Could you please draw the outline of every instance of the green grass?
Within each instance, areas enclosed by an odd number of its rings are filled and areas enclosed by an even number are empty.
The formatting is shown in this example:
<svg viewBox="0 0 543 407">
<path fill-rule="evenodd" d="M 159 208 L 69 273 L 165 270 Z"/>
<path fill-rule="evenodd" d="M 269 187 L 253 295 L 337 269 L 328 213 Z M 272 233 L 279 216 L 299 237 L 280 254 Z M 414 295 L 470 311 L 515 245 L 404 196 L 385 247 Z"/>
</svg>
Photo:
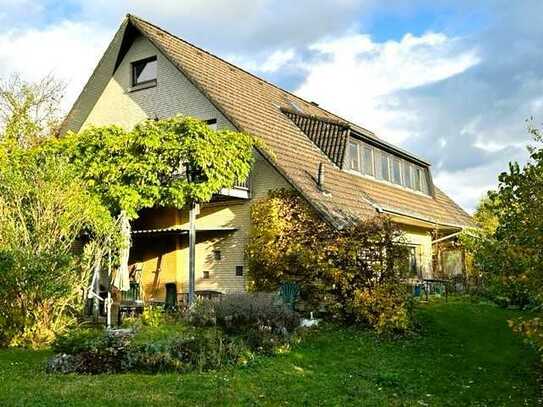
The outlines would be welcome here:
<svg viewBox="0 0 543 407">
<path fill-rule="evenodd" d="M 506 323 L 507 319 L 519 316 L 519 312 L 501 309 L 488 305 L 454 302 L 449 304 L 432 304 L 419 306 L 418 315 L 424 329 L 420 335 L 396 341 L 380 341 L 372 334 L 354 329 L 347 329 L 329 325 L 310 335 L 290 353 L 270 358 L 259 358 L 248 366 L 207 373 L 145 375 L 135 374 L 85 376 L 67 375 L 49 375 L 43 372 L 43 365 L 49 353 L 9 349 L 0 351 L 0 405 L 16 406 L 81 405 L 86 406 L 151 405 L 276 405 L 435 406 L 513 406 L 536 405 L 538 400 L 537 355 L 518 338 L 512 335 Z"/>
</svg>

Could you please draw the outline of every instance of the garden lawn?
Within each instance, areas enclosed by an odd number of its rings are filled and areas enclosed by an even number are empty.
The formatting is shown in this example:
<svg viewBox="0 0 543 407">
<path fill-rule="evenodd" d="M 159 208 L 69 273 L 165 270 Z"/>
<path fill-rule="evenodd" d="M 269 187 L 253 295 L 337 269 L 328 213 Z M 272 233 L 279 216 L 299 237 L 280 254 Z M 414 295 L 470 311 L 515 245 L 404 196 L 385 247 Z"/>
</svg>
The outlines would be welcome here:
<svg viewBox="0 0 543 407">
<path fill-rule="evenodd" d="M 511 334 L 506 321 L 522 314 L 482 304 L 456 303 L 419 305 L 417 315 L 423 327 L 421 334 L 411 338 L 394 341 L 381 341 L 368 332 L 328 325 L 309 335 L 289 353 L 273 357 L 260 357 L 246 366 L 205 373 L 145 375 L 141 374 L 99 375 L 95 376 L 51 375 L 44 373 L 43 366 L 50 353 L 10 349 L 0 351 L 0 405 L 17 406 L 81 405 L 85 406 L 218 405 L 349 405 L 478 406 L 513 406 L 536 405 L 539 397 L 537 378 L 537 355 L 519 339 Z"/>
</svg>

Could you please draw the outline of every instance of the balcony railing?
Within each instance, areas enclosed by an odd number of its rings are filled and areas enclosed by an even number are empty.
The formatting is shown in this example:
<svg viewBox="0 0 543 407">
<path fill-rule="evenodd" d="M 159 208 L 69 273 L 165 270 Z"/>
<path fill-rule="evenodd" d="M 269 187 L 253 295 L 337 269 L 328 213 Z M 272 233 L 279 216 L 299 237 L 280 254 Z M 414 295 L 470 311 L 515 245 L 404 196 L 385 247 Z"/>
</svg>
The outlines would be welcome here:
<svg viewBox="0 0 543 407">
<path fill-rule="evenodd" d="M 250 176 L 245 180 L 236 182 L 232 188 L 224 188 L 219 192 L 218 196 L 246 199 L 250 199 Z"/>
<path fill-rule="evenodd" d="M 245 181 L 239 181 L 235 183 L 234 188 L 240 189 L 244 189 L 249 190 L 249 177 L 247 177 Z"/>
</svg>

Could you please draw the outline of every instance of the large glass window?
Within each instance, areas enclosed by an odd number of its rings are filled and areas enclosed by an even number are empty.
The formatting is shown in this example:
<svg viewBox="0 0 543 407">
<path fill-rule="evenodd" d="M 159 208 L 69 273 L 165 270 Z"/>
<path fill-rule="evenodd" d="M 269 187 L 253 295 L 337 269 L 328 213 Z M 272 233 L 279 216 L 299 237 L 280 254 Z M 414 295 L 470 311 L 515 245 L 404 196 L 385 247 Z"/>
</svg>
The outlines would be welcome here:
<svg viewBox="0 0 543 407">
<path fill-rule="evenodd" d="M 349 169 L 357 171 L 360 171 L 359 154 L 359 147 L 358 143 L 353 142 L 349 142 Z"/>
<path fill-rule="evenodd" d="M 381 180 L 386 181 L 428 194 L 430 193 L 428 173 L 426 168 L 420 167 L 408 161 L 398 157 L 358 140 L 351 140 L 348 145 L 348 156 L 346 165 L 347 169 L 355 171 L 365 175 L 371 176 Z"/>
</svg>

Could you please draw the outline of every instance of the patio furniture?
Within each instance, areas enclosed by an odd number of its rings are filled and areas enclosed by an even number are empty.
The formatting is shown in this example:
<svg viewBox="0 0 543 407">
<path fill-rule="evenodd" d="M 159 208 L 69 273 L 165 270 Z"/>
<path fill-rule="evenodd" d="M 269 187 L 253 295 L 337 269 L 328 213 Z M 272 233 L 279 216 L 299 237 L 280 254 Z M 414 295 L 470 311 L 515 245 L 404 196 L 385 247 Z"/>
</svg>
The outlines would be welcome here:
<svg viewBox="0 0 543 407">
<path fill-rule="evenodd" d="M 294 310 L 294 306 L 297 298 L 299 294 L 299 288 L 297 284 L 292 282 L 287 282 L 280 285 L 280 296 L 283 302 L 292 310 Z"/>
<path fill-rule="evenodd" d="M 176 310 L 177 306 L 177 293 L 176 284 L 172 283 L 168 283 L 165 285 L 166 289 L 166 294 L 164 306 L 165 311 L 170 312 L 172 312 Z"/>
</svg>

